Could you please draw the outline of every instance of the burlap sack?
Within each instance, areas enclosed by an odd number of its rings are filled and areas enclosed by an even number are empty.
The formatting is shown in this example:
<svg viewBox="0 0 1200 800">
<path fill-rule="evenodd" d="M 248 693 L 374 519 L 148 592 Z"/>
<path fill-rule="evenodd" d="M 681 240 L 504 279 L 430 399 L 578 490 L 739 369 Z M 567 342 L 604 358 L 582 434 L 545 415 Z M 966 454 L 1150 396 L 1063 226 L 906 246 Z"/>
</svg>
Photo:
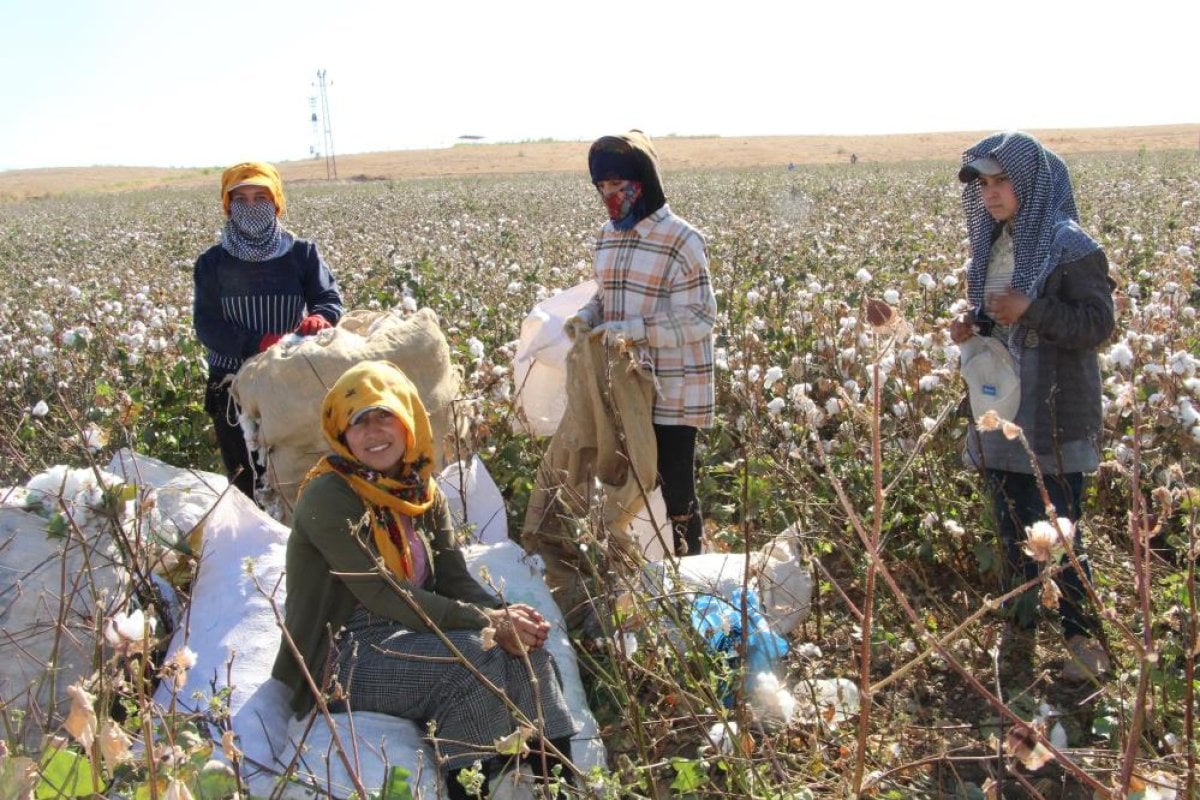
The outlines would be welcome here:
<svg viewBox="0 0 1200 800">
<path fill-rule="evenodd" d="M 527 552 L 540 553 L 545 563 L 545 578 L 571 627 L 581 626 L 590 606 L 585 578 L 592 573 L 591 558 L 581 550 L 576 521 L 587 520 L 598 488 L 603 492 L 598 518 L 606 538 L 604 549 L 610 567 L 617 569 L 642 562 L 642 554 L 629 529 L 656 481 L 657 445 L 651 420 L 655 392 L 652 375 L 637 366 L 631 355 L 614 347 L 606 347 L 600 337 L 578 336 L 569 350 L 566 363 L 567 398 L 564 414 L 538 470 L 522 527 L 521 541 Z"/>
<path fill-rule="evenodd" d="M 433 430 L 436 467 L 444 466 L 445 438 L 454 433 L 452 403 L 460 391 L 461 375 L 451 364 L 449 346 L 432 309 L 425 308 L 405 318 L 394 312 L 351 311 L 336 326 L 313 337 L 289 338 L 245 362 L 232 383 L 231 394 L 241 408 L 242 426 L 266 469 L 267 503 L 279 506 L 274 509 L 281 520 L 289 524 L 298 488 L 305 474 L 327 450 L 319 425 L 319 409 L 328 387 L 349 367 L 364 360 L 387 360 L 399 366 L 414 383 L 429 414 Z"/>
</svg>

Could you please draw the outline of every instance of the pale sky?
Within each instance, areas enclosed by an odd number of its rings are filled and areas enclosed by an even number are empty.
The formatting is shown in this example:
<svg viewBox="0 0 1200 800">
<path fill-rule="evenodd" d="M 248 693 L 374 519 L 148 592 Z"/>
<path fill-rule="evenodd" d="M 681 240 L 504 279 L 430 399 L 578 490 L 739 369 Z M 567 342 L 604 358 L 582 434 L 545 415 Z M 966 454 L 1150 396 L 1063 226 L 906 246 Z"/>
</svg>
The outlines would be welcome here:
<svg viewBox="0 0 1200 800">
<path fill-rule="evenodd" d="M 463 135 L 484 136 L 486 141 L 585 140 L 637 126 L 653 136 L 855 134 L 1143 125 L 1200 122 L 1200 68 L 1195 56 L 1200 4 L 1194 0 L 1143 0 L 1127 4 L 1052 0 L 987 2 L 832 0 L 733 0 L 723 3 L 634 0 L 612 3 L 529 0 L 406 2 L 402 0 L 0 0 L 0 169 L 83 165 L 220 166 L 247 159 L 303 160 L 322 136 L 313 132 L 310 98 L 317 95 L 316 72 L 325 69 L 335 154 L 447 146 Z"/>
</svg>

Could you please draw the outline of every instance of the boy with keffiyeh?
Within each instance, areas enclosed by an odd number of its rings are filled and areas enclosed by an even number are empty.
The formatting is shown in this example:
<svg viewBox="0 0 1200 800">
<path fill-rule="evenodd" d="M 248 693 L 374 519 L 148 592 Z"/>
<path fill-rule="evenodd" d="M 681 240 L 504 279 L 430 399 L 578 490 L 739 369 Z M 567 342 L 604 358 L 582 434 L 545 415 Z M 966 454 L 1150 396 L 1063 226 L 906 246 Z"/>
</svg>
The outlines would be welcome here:
<svg viewBox="0 0 1200 800">
<path fill-rule="evenodd" d="M 209 372 L 204 407 L 212 419 L 226 471 L 238 489 L 253 499 L 255 481 L 261 468 L 251 456 L 228 391 L 229 380 L 245 360 L 271 346 L 287 334 L 312 335 L 337 323 L 344 310 L 336 281 L 313 243 L 295 237 L 279 223 L 287 206 L 279 174 L 271 164 L 246 161 L 224 170 L 221 183 L 221 198 L 226 220 L 219 243 L 205 251 L 195 263 L 193 323 L 199 340 L 206 347 Z"/>
<path fill-rule="evenodd" d="M 1046 519 L 1047 509 L 1037 480 L 1040 474 L 1057 516 L 1079 523 L 1084 474 L 1098 468 L 1101 425 L 1101 383 L 1097 350 L 1114 332 L 1113 285 L 1103 249 L 1082 231 L 1065 162 L 1027 133 L 1012 132 L 991 135 L 965 151 L 959 175 L 972 255 L 968 275 L 969 310 L 950 324 L 950 336 L 958 344 L 976 335 L 1000 338 L 1012 355 L 1020 381 L 1020 404 L 1014 420 L 1033 454 L 1033 459 L 1019 438 L 1009 439 L 1002 430 L 970 431 L 966 459 L 983 472 L 1010 572 L 1020 584 L 1038 576 L 1038 564 L 1027 555 L 1026 529 Z M 1098 639 L 1100 624 L 1089 607 L 1085 582 L 1091 575 L 1078 524 L 1074 524 L 1073 548 L 1084 574 L 1080 575 L 1067 558 L 1056 580 L 1060 595 L 1058 605 L 1068 652 L 1061 676 L 1068 681 L 1094 680 L 1110 668 L 1109 660 Z M 1031 656 L 1037 611 L 1035 593 L 1027 593 L 1012 609 L 1003 654 Z"/>
</svg>

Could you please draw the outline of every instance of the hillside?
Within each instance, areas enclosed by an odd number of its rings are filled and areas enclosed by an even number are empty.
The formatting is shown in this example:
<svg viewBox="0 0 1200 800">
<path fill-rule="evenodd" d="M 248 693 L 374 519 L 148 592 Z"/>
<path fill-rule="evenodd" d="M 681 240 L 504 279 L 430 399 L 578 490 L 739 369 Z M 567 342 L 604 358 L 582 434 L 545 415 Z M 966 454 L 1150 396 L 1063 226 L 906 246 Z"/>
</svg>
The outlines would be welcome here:
<svg viewBox="0 0 1200 800">
<path fill-rule="evenodd" d="M 863 136 L 666 137 L 655 140 L 665 169 L 744 168 L 776 165 L 848 162 L 853 153 L 860 163 L 956 159 L 963 148 L 988 133 L 979 131 Z M 340 180 L 400 179 L 575 171 L 583 171 L 588 142 L 539 141 L 501 144 L 465 144 L 445 149 L 396 151 L 336 156 L 337 174 Z M 206 168 L 170 168 L 103 166 L 0 171 L 0 200 L 18 200 L 75 192 L 106 192 L 169 186 L 215 186 L 223 165 Z M 1200 147 L 1200 123 L 1148 127 L 1033 130 L 1034 134 L 1058 153 L 1196 150 Z M 324 159 L 279 163 L 285 181 L 326 180 L 327 171 Z"/>
</svg>

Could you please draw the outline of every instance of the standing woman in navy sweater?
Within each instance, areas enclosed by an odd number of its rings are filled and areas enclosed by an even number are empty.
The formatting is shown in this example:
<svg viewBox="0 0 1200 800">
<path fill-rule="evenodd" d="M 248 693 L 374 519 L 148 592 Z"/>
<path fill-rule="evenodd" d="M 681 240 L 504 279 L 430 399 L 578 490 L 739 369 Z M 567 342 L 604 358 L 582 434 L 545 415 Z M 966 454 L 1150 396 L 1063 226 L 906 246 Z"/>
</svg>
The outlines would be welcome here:
<svg viewBox="0 0 1200 800">
<path fill-rule="evenodd" d="M 226 220 L 219 242 L 203 253 L 195 262 L 193 319 L 197 337 L 206 349 L 209 371 L 204 410 L 211 416 L 226 471 L 239 490 L 253 498 L 255 482 L 262 469 L 250 453 L 227 388 L 244 360 L 270 347 L 288 333 L 311 335 L 336 324 L 344 310 L 336 281 L 313 243 L 300 239 L 283 228 L 280 219 L 287 207 L 280 177 L 274 166 L 263 162 L 243 162 L 224 170 L 220 191 Z"/>
</svg>

